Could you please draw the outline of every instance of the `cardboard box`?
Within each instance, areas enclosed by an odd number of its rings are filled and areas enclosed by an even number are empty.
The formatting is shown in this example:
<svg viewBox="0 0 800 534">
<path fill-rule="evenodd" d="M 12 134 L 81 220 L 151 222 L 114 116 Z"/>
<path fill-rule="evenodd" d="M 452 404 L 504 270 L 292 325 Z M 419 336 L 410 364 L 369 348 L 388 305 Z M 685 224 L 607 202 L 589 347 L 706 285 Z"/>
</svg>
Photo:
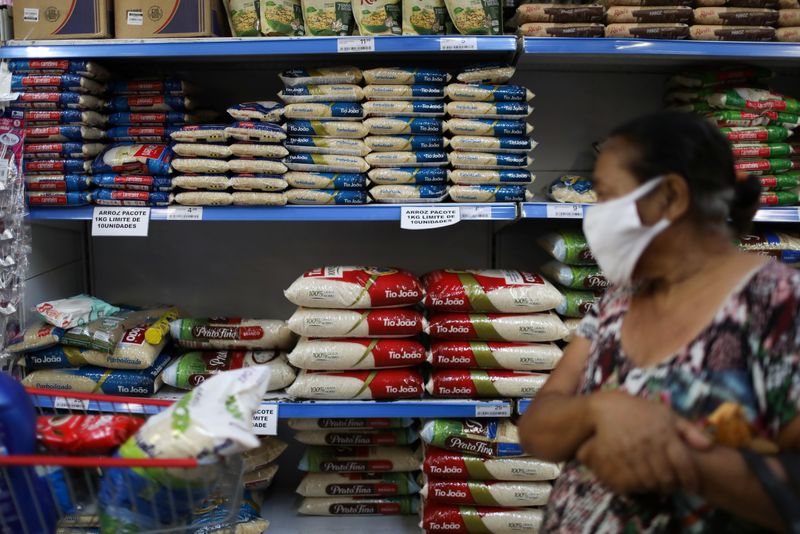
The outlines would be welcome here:
<svg viewBox="0 0 800 534">
<path fill-rule="evenodd" d="M 18 40 L 79 39 L 84 38 L 103 38 L 111 36 L 111 0 L 15 0 L 13 7 L 13 18 L 14 38 Z"/>
<path fill-rule="evenodd" d="M 219 0 L 114 0 L 115 22 L 115 37 L 122 39 L 195 37 L 223 36 L 226 28 L 223 10 Z"/>
</svg>

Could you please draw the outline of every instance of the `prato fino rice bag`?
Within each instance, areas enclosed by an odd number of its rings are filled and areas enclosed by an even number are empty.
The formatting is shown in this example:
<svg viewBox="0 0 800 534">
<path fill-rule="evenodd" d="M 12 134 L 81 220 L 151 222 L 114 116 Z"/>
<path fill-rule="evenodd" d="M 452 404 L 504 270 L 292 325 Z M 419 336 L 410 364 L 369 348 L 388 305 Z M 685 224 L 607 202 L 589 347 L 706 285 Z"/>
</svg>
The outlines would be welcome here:
<svg viewBox="0 0 800 534">
<path fill-rule="evenodd" d="M 415 451 L 408 447 L 319 447 L 308 447 L 298 466 L 298 470 L 314 473 L 372 473 L 409 472 L 418 470 L 421 460 L 419 451 Z"/>
<path fill-rule="evenodd" d="M 527 343 L 464 341 L 437 341 L 432 343 L 429 353 L 429 362 L 434 368 L 455 369 L 501 369 L 527 371 L 543 371 L 553 369 L 562 357 L 562 350 L 553 343 Z"/>
<path fill-rule="evenodd" d="M 433 479 L 460 480 L 488 480 L 533 482 L 554 480 L 560 475 L 561 470 L 558 464 L 539 460 L 532 457 L 519 457 L 485 458 L 473 455 L 439 449 L 435 447 L 427 447 L 422 468 L 424 474 Z"/>
<path fill-rule="evenodd" d="M 422 280 L 426 295 L 424 303 L 427 309 L 434 311 L 519 313 L 538 312 L 554 309 L 561 302 L 561 295 L 557 289 L 539 275 L 522 271 L 500 270 L 440 270 L 426 274 Z"/>
<path fill-rule="evenodd" d="M 566 333 L 564 325 L 558 317 L 552 313 L 520 314 L 435 313 L 430 316 L 428 332 L 432 338 L 438 339 L 471 341 L 475 340 L 494 341 L 529 342 L 539 342 L 556 341 L 562 338 Z"/>
<path fill-rule="evenodd" d="M 556 260 L 567 265 L 596 265 L 596 261 L 592 255 L 587 242 L 583 234 L 579 232 L 565 231 L 548 234 L 539 239 L 540 246 Z"/>
<path fill-rule="evenodd" d="M 306 473 L 295 492 L 304 497 L 355 496 L 409 495 L 418 493 L 420 488 L 413 476 L 407 473 L 382 473 L 378 474 L 364 473 Z"/>
<path fill-rule="evenodd" d="M 288 395 L 295 398 L 326 400 L 388 399 L 417 398 L 422 396 L 424 388 L 422 377 L 415 369 L 389 369 L 373 371 L 301 371 L 295 381 L 287 390 Z"/>
<path fill-rule="evenodd" d="M 329 430 L 308 430 L 296 432 L 294 436 L 295 440 L 305 445 L 326 446 L 387 446 L 408 445 L 417 441 L 418 437 L 416 431 L 410 428 L 403 429 L 367 430 L 357 432 L 350 430 L 345 431 Z"/>
<path fill-rule="evenodd" d="M 423 314 L 412 308 L 361 311 L 299 308 L 288 321 L 289 328 L 297 335 L 315 338 L 391 338 L 415 336 L 422 333 L 427 324 Z"/>
<path fill-rule="evenodd" d="M 542 272 L 551 280 L 563 286 L 573 289 L 605 290 L 611 285 L 597 266 L 571 266 L 555 261 L 545 264 L 542 268 Z"/>
<path fill-rule="evenodd" d="M 294 366 L 302 369 L 319 370 L 338 370 L 371 369 L 414 366 L 426 362 L 426 349 L 417 339 L 317 339 L 301 338 L 295 348 L 288 356 L 289 362 Z"/>
<path fill-rule="evenodd" d="M 453 505 L 471 505 L 497 507 L 541 507 L 546 505 L 552 490 L 551 484 L 546 482 L 513 482 L 491 481 L 456 481 L 431 479 L 427 482 L 420 492 L 426 502 Z"/>
<path fill-rule="evenodd" d="M 422 284 L 416 276 L 406 271 L 388 268 L 341 266 L 328 266 L 306 272 L 292 284 L 284 293 L 287 299 L 295 305 L 314 308 L 359 309 L 400 307 L 415 305 L 421 301 L 424 295 Z"/>
<path fill-rule="evenodd" d="M 348 497 L 323 497 L 319 498 L 311 497 L 302 499 L 297 513 L 304 515 L 327 516 L 353 515 L 364 516 L 408 515 L 417 513 L 419 508 L 419 498 L 406 496 L 394 497 Z"/>
<path fill-rule="evenodd" d="M 170 330 L 172 338 L 178 345 L 184 348 L 198 350 L 242 350 L 289 349 L 293 344 L 294 340 L 291 332 L 284 321 L 276 320 L 247 319 L 235 318 L 195 318 L 193 319 L 179 319 L 170 323 Z"/>
<path fill-rule="evenodd" d="M 433 372 L 426 386 L 426 390 L 433 396 L 451 398 L 525 398 L 534 396 L 545 383 L 549 375 L 522 371 L 496 370 L 437 370 Z M 564 333 L 561 337 L 567 333 L 564 326 Z"/>
<path fill-rule="evenodd" d="M 272 391 L 282 389 L 291 384 L 295 378 L 295 371 L 288 365 L 285 355 L 270 351 L 208 351 L 204 352 L 189 352 L 182 355 L 170 364 L 161 376 L 165 384 L 182 389 L 192 389 L 211 377 L 223 372 L 246 367 L 259 366 L 269 370 L 266 379 L 267 384 L 266 391 Z"/>
<path fill-rule="evenodd" d="M 445 531 L 451 534 L 516 534 L 520 532 L 538 532 L 543 522 L 544 514 L 541 509 L 533 508 L 503 508 L 436 505 L 427 505 L 424 510 L 421 526 L 427 532 L 438 532 Z"/>
<path fill-rule="evenodd" d="M 515 456 L 522 456 L 524 452 L 519 442 L 517 427 L 508 419 L 489 418 L 485 419 L 435 419 L 427 421 L 423 426 L 420 432 L 420 437 L 425 444 L 434 446 L 442 449 L 471 454 L 487 458 Z"/>
<path fill-rule="evenodd" d="M 563 299 L 556 309 L 556 312 L 563 317 L 582 317 L 587 314 L 593 305 L 600 300 L 602 296 L 602 292 L 581 291 L 569 289 L 563 290 Z"/>
<path fill-rule="evenodd" d="M 65 329 L 83 325 L 100 318 L 119 312 L 120 308 L 114 306 L 92 296 L 81 294 L 69 298 L 41 303 L 35 306 L 35 310 L 42 319 L 56 327 Z"/>
<path fill-rule="evenodd" d="M 332 429 L 341 430 L 388 429 L 410 427 L 414 421 L 410 418 L 343 418 L 296 419 L 288 419 L 288 425 L 290 429 L 299 431 L 304 430 Z"/>
</svg>

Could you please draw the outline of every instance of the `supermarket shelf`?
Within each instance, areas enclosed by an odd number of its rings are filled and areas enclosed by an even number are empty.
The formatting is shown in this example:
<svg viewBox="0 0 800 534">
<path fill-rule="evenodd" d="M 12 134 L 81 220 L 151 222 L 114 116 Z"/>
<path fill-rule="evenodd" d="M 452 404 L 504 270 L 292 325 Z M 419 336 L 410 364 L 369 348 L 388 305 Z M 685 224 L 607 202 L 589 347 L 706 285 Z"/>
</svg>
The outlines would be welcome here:
<svg viewBox="0 0 800 534">
<path fill-rule="evenodd" d="M 517 402 L 517 407 L 516 414 L 521 415 L 527 410 L 530 405 L 532 401 L 532 399 L 519 399 Z"/>
<path fill-rule="evenodd" d="M 214 57 L 232 59 L 237 57 L 272 56 L 312 56 L 354 52 L 397 53 L 465 52 L 516 53 L 518 46 L 516 36 L 380 36 L 368 38 L 348 37 L 228 38 L 200 38 L 124 40 L 26 41 L 10 41 L 8 46 L 0 47 L 0 58 L 12 59 L 85 58 L 185 58 Z"/>
<path fill-rule="evenodd" d="M 538 219 L 582 219 L 586 209 L 590 205 L 580 204 L 569 204 L 537 202 L 529 202 L 520 204 L 521 218 Z M 759 210 L 754 218 L 754 222 L 791 223 L 800 222 L 800 207 L 781 207 L 763 208 Z"/>
<path fill-rule="evenodd" d="M 294 206 L 272 207 L 206 207 L 192 210 L 179 206 L 173 206 L 166 208 L 152 208 L 151 213 L 151 220 L 191 220 L 214 221 L 399 221 L 401 217 L 401 208 L 405 206 L 424 207 L 459 206 L 462 220 L 514 220 L 517 216 L 517 203 L 495 203 L 477 204 L 371 204 L 360 206 Z M 30 208 L 29 219 L 34 220 L 92 220 L 93 206 L 80 206 L 82 207 Z"/>
<path fill-rule="evenodd" d="M 759 210 L 754 218 L 754 221 L 759 222 L 792 223 L 800 222 L 800 207 L 776 207 L 774 208 L 763 208 Z"/>
</svg>

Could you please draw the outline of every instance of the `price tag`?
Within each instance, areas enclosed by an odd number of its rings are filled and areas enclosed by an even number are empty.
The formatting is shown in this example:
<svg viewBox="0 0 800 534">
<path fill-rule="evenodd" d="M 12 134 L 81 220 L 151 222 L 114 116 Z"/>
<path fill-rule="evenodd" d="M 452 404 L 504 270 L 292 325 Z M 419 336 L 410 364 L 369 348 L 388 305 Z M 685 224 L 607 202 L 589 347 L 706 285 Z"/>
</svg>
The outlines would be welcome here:
<svg viewBox="0 0 800 534">
<path fill-rule="evenodd" d="M 475 417 L 510 417 L 511 413 L 511 408 L 510 404 L 492 404 L 490 405 L 477 405 L 475 409 Z"/>
<path fill-rule="evenodd" d="M 403 206 L 401 209 L 401 228 L 411 230 L 439 228 L 453 225 L 458 223 L 461 219 L 461 214 L 458 207 L 454 206 L 435 206 L 411 207 Z"/>
<path fill-rule="evenodd" d="M 374 37 L 340 37 L 337 42 L 337 53 L 350 53 L 373 52 L 375 51 L 375 44 Z"/>
<path fill-rule="evenodd" d="M 440 51 L 453 50 L 477 50 L 478 48 L 477 37 L 442 37 L 440 40 Z"/>
<path fill-rule="evenodd" d="M 39 22 L 39 8 L 23 8 L 23 21 L 28 22 Z"/>
<path fill-rule="evenodd" d="M 203 207 L 174 206 L 167 207 L 166 219 L 175 221 L 184 220 L 203 220 Z"/>
<path fill-rule="evenodd" d="M 487 220 L 492 219 L 492 208 L 488 206 L 463 206 L 459 208 L 462 220 Z"/>
<path fill-rule="evenodd" d="M 95 207 L 93 211 L 92 226 L 92 236 L 134 236 L 145 237 L 148 235 L 150 215 L 150 208 L 134 207 Z"/>
<path fill-rule="evenodd" d="M 80 410 L 84 411 L 88 410 L 89 405 L 89 401 L 84 399 L 80 399 L 60 397 L 54 397 L 54 408 L 59 409 Z"/>
<path fill-rule="evenodd" d="M 138 26 L 143 26 L 144 20 L 144 16 L 142 11 L 136 10 L 128 10 L 127 13 L 127 25 Z"/>
<path fill-rule="evenodd" d="M 579 204 L 547 204 L 546 210 L 547 218 L 567 218 L 578 219 L 583 218 L 583 206 Z"/>
<path fill-rule="evenodd" d="M 277 435 L 278 413 L 278 404 L 261 404 L 259 409 L 254 413 L 253 420 L 253 430 L 256 435 L 266 435 L 273 436 Z"/>
</svg>

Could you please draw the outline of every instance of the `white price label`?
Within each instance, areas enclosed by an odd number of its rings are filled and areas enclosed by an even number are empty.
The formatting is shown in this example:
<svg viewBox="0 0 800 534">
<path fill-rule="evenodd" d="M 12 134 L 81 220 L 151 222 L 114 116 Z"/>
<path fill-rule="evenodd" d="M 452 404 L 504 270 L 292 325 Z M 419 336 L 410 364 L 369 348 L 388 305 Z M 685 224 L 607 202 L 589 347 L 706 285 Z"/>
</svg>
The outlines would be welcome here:
<svg viewBox="0 0 800 534">
<path fill-rule="evenodd" d="M 95 207 L 93 211 L 92 226 L 92 236 L 132 236 L 145 237 L 148 235 L 150 215 L 150 208 L 146 207 Z"/>
<path fill-rule="evenodd" d="M 511 408 L 510 404 L 493 404 L 491 405 L 477 405 L 475 408 L 475 417 L 510 417 L 511 413 Z"/>
<path fill-rule="evenodd" d="M 128 10 L 127 13 L 127 25 L 136 26 L 143 26 L 144 20 L 144 16 L 142 11 L 138 10 Z"/>
<path fill-rule="evenodd" d="M 278 413 L 278 404 L 261 404 L 259 409 L 254 413 L 253 420 L 253 430 L 256 435 L 266 435 L 273 436 L 277 435 Z"/>
<path fill-rule="evenodd" d="M 60 397 L 56 397 L 54 400 L 54 408 L 57 409 L 80 410 L 87 411 L 89 406 L 89 401 L 84 399 L 80 399 Z"/>
<path fill-rule="evenodd" d="M 462 220 L 485 220 L 492 219 L 492 208 L 488 206 L 464 206 L 459 208 Z"/>
<path fill-rule="evenodd" d="M 39 22 L 39 8 L 23 8 L 23 21 L 28 22 Z"/>
<path fill-rule="evenodd" d="M 578 219 L 583 218 L 583 206 L 579 204 L 548 204 L 546 210 L 548 218 L 569 218 Z"/>
<path fill-rule="evenodd" d="M 186 220 L 203 220 L 203 208 L 201 207 L 173 206 L 167 207 L 166 219 L 175 221 Z"/>
<path fill-rule="evenodd" d="M 440 51 L 453 50 L 477 50 L 478 46 L 477 37 L 442 37 L 440 40 Z"/>
<path fill-rule="evenodd" d="M 350 53 L 371 52 L 375 52 L 375 42 L 373 37 L 340 37 L 337 42 L 337 53 Z"/>
<path fill-rule="evenodd" d="M 410 230 L 438 228 L 457 224 L 461 219 L 461 214 L 458 207 L 454 206 L 435 206 L 407 207 L 405 206 L 401 208 L 401 228 Z"/>
</svg>

